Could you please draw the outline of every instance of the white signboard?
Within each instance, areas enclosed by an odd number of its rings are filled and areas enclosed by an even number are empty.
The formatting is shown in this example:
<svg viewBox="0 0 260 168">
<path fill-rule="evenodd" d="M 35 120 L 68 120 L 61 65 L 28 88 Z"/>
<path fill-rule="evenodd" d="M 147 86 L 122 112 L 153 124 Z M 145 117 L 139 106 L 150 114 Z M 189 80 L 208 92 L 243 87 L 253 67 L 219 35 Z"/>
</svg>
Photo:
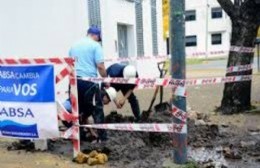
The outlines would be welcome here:
<svg viewBox="0 0 260 168">
<path fill-rule="evenodd" d="M 55 99 L 55 82 L 54 69 L 53 65 L 37 65 L 11 66 L 0 66 L 0 137 L 7 137 L 25 139 L 42 139 L 55 138 L 59 137 L 57 110 Z"/>
</svg>

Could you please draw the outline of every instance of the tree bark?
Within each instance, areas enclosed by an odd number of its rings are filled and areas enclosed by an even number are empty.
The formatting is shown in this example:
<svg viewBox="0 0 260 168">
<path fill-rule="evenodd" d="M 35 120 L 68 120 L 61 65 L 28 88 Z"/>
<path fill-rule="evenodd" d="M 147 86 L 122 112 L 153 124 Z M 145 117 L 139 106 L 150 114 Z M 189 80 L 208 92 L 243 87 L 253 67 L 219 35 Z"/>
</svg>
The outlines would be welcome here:
<svg viewBox="0 0 260 168">
<path fill-rule="evenodd" d="M 232 10 L 229 10 L 228 15 L 230 16 L 232 23 L 232 27 L 231 44 L 232 46 L 249 47 L 254 47 L 254 42 L 256 38 L 257 32 L 259 25 L 258 21 L 260 6 L 256 4 L 254 0 L 245 0 L 240 6 L 236 6 L 231 7 L 232 9 L 236 8 L 236 11 Z M 224 114 L 231 114 L 245 111 L 251 109 L 251 81 L 244 82 L 226 83 L 224 89 L 223 96 L 219 110 Z M 228 61 L 227 67 L 241 65 L 245 65 L 253 63 L 254 53 L 242 53 L 230 51 Z M 252 70 L 247 71 L 230 73 L 225 74 L 227 76 L 252 75 Z M 231 8 L 226 6 L 231 4 L 226 2 L 230 0 L 218 0 L 221 5 L 225 11 Z"/>
</svg>

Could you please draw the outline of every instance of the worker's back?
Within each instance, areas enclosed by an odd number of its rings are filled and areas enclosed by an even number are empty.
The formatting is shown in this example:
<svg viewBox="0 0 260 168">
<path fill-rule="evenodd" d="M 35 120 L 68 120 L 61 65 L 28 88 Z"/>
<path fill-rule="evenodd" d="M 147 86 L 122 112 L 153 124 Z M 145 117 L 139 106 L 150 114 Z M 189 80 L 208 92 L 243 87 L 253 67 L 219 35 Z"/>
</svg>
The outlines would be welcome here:
<svg viewBox="0 0 260 168">
<path fill-rule="evenodd" d="M 117 64 L 112 64 L 111 66 L 107 68 L 107 72 L 108 76 L 113 77 L 119 77 L 117 78 L 123 77 L 123 71 L 126 66 L 126 65 L 115 63 Z"/>
<path fill-rule="evenodd" d="M 70 56 L 75 58 L 76 62 L 75 68 L 76 67 L 77 76 L 84 77 L 97 77 L 97 64 L 101 63 L 104 61 L 102 49 L 100 44 L 96 42 L 88 37 L 82 39 L 72 46 L 72 47 L 69 53 Z"/>
</svg>

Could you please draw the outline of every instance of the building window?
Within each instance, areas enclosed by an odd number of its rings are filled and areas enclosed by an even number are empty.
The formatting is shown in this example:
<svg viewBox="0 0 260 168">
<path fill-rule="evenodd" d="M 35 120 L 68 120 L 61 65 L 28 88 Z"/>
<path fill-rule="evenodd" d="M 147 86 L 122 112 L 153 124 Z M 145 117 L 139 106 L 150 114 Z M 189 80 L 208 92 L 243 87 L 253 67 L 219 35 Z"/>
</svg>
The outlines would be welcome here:
<svg viewBox="0 0 260 168">
<path fill-rule="evenodd" d="M 151 0 L 151 19 L 152 23 L 151 21 L 152 33 L 152 39 L 153 51 L 153 55 L 158 55 L 158 41 L 157 34 L 158 36 L 157 23 L 157 5 L 156 1 L 158 0 Z"/>
<path fill-rule="evenodd" d="M 144 56 L 144 43 L 143 26 L 143 7 L 142 0 L 136 0 L 135 3 L 135 9 L 136 25 L 136 32 L 137 48 L 137 56 Z"/>
<path fill-rule="evenodd" d="M 88 8 L 89 24 L 91 26 L 96 26 L 100 28 L 101 30 L 101 21 L 100 6 L 100 0 L 88 0 Z"/>
<path fill-rule="evenodd" d="M 184 13 L 186 13 L 185 16 L 185 20 L 188 21 L 195 21 L 196 19 L 196 11 L 194 10 L 189 10 Z"/>
<path fill-rule="evenodd" d="M 197 46 L 197 36 L 186 36 L 186 47 Z"/>
<path fill-rule="evenodd" d="M 212 34 L 211 37 L 212 45 L 217 45 L 222 44 L 222 34 L 220 33 L 216 34 Z"/>
<path fill-rule="evenodd" d="M 211 11 L 212 15 L 212 19 L 222 18 L 223 16 L 222 8 L 218 7 L 214 8 L 213 7 Z"/>
</svg>

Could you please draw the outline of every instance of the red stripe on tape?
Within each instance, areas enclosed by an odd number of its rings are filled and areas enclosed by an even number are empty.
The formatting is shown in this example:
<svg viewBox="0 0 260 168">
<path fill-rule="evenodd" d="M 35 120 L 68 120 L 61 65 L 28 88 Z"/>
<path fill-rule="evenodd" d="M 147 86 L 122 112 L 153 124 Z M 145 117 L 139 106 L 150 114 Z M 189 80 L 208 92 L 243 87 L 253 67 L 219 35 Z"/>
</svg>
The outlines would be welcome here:
<svg viewBox="0 0 260 168">
<path fill-rule="evenodd" d="M 49 61 L 56 64 L 63 64 L 62 59 L 63 58 L 49 58 Z"/>
<path fill-rule="evenodd" d="M 38 64 L 42 64 L 46 63 L 45 59 L 40 58 L 37 58 L 33 60 Z"/>
<path fill-rule="evenodd" d="M 5 62 L 8 64 L 18 64 L 18 62 L 14 59 L 5 59 Z"/>
<path fill-rule="evenodd" d="M 32 62 L 30 60 L 26 59 L 19 59 L 19 62 L 22 64 L 30 64 Z"/>
</svg>

